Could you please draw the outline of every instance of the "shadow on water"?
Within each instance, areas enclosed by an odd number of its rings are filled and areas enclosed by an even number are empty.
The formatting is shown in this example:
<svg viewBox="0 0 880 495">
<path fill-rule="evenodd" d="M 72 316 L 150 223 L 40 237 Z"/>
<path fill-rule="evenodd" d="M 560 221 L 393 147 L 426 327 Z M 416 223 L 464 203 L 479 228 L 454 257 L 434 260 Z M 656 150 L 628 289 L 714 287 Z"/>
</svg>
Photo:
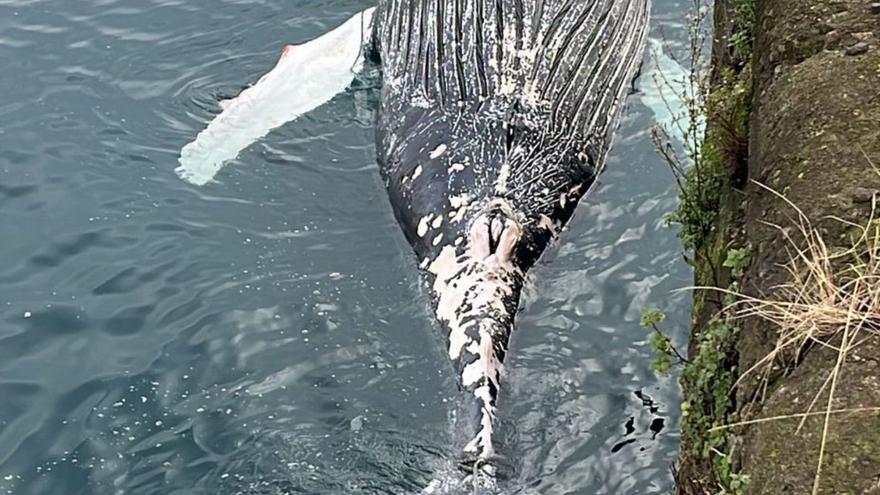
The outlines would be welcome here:
<svg viewBox="0 0 880 495">
<path fill-rule="evenodd" d="M 413 260 L 392 215 L 374 164 L 370 91 L 350 91 L 247 150 L 210 185 L 199 189 L 183 183 L 173 173 L 179 151 L 218 110 L 216 101 L 233 95 L 274 64 L 282 44 L 310 39 L 372 3 L 367 1 L 93 0 L 54 3 L 0 0 L 0 94 L 0 284 L 0 494 L 417 493 L 435 479 L 462 480 L 455 464 L 453 412 L 458 391 Z M 689 284 L 690 272 L 679 257 L 680 245 L 662 219 L 674 204 L 673 182 L 653 151 L 647 131 L 652 114 L 634 96 L 601 184 L 581 205 L 572 225 L 531 275 L 507 367 L 506 387 L 500 400 L 502 453 L 510 462 L 509 476 L 498 485 L 497 493 L 666 493 L 678 440 L 678 392 L 674 377 L 656 377 L 647 333 L 638 326 L 639 312 L 648 305 L 663 308 L 676 339 L 684 340 L 688 300 L 672 290 Z M 680 43 L 683 6 L 671 0 L 657 0 L 655 24 Z"/>
</svg>

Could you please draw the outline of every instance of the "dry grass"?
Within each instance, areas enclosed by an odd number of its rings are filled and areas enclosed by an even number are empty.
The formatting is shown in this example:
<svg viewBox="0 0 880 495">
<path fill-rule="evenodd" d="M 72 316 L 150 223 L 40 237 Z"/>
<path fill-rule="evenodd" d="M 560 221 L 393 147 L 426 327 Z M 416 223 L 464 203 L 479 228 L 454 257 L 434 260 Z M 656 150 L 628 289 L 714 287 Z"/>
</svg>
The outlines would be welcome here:
<svg viewBox="0 0 880 495">
<path fill-rule="evenodd" d="M 720 290 L 735 297 L 737 301 L 724 310 L 738 319 L 757 318 L 770 322 L 777 330 L 778 336 L 773 349 L 753 366 L 742 374 L 739 381 L 758 374 L 765 386 L 777 366 L 790 366 L 811 347 L 821 346 L 837 352 L 837 360 L 806 410 L 800 414 L 753 420 L 726 426 L 731 427 L 788 419 L 801 419 L 800 430 L 809 417 L 824 416 L 824 421 L 816 474 L 812 494 L 818 494 L 830 419 L 833 414 L 875 412 L 880 411 L 880 407 L 852 409 L 837 409 L 833 407 L 838 382 L 849 353 L 868 339 L 880 336 L 880 223 L 875 218 L 878 198 L 874 198 L 870 216 L 864 224 L 858 224 L 835 217 L 827 217 L 844 225 L 854 236 L 848 248 L 836 249 L 828 246 L 820 232 L 800 208 L 779 193 L 761 184 L 756 184 L 784 201 L 797 214 L 789 226 L 766 224 L 779 230 L 785 241 L 789 261 L 784 266 L 789 281 L 773 288 L 769 296 L 755 297 L 729 290 Z M 822 397 L 828 397 L 821 410 L 815 411 Z"/>
<path fill-rule="evenodd" d="M 737 301 L 730 309 L 737 318 L 757 317 L 771 322 L 780 332 L 773 350 L 743 374 L 741 379 L 758 372 L 770 372 L 770 366 L 798 355 L 808 346 L 814 344 L 830 347 L 843 354 L 861 341 L 857 337 L 869 334 L 880 335 L 880 240 L 880 226 L 875 220 L 876 203 L 867 222 L 860 225 L 835 217 L 830 218 L 846 225 L 856 234 L 850 247 L 843 249 L 830 249 L 821 234 L 798 207 L 780 194 L 765 186 L 758 184 L 785 201 L 798 215 L 795 228 L 767 224 L 779 230 L 785 239 L 790 261 L 784 266 L 790 281 L 773 288 L 772 298 L 754 297 L 736 293 Z M 842 337 L 838 345 L 829 344 L 833 337 Z"/>
</svg>

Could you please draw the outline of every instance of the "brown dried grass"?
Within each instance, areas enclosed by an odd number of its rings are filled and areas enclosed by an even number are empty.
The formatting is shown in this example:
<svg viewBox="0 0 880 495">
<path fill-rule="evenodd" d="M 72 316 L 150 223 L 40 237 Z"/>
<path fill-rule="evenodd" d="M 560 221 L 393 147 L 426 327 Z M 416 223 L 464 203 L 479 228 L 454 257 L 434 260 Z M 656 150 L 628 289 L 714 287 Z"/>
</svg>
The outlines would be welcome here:
<svg viewBox="0 0 880 495">
<path fill-rule="evenodd" d="M 785 202 L 797 215 L 788 226 L 765 223 L 780 232 L 785 242 L 788 262 L 783 265 L 789 282 L 773 287 L 768 295 L 756 297 L 734 290 L 702 288 L 724 292 L 737 300 L 724 310 L 738 319 L 757 318 L 769 322 L 778 332 L 773 349 L 740 376 L 738 384 L 748 377 L 758 375 L 765 384 L 779 365 L 787 366 L 814 345 L 829 348 L 838 353 L 835 364 L 803 413 L 741 422 L 723 427 L 728 428 L 779 420 L 800 419 L 799 431 L 809 417 L 824 416 L 823 428 L 812 494 L 818 495 L 831 415 L 836 414 L 878 412 L 880 407 L 865 407 L 854 409 L 834 409 L 837 386 L 849 353 L 870 338 L 880 337 L 880 221 L 876 220 L 877 197 L 873 201 L 870 217 L 863 225 L 835 217 L 825 217 L 840 223 L 854 233 L 851 245 L 846 248 L 830 248 L 818 230 L 800 208 L 781 194 L 764 185 L 755 183 Z M 823 396 L 828 396 L 821 410 L 815 411 Z"/>
</svg>

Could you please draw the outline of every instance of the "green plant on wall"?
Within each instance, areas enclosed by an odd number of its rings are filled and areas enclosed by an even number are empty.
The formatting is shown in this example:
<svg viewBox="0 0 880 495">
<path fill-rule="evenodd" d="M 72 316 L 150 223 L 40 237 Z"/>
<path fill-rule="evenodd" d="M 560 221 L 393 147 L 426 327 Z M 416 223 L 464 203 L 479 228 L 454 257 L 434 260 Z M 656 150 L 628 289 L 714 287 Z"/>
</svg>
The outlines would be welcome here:
<svg viewBox="0 0 880 495">
<path fill-rule="evenodd" d="M 669 166 L 678 184 L 678 205 L 666 220 L 678 226 L 686 256 L 697 272 L 699 285 L 727 286 L 725 269 L 730 272 L 731 288 L 736 288 L 752 262 L 752 246 L 726 246 L 726 233 L 730 227 L 730 219 L 721 215 L 728 205 L 736 204 L 736 189 L 744 186 L 746 177 L 752 93 L 752 61 L 756 0 L 727 0 L 732 28 L 728 49 L 734 59 L 731 66 L 711 70 L 698 62 L 692 62 L 691 93 L 698 96 L 684 100 L 688 116 L 698 115 L 708 123 L 705 134 L 688 134 L 683 154 L 677 156 L 662 129 L 654 133 L 658 151 Z M 697 295 L 695 313 L 699 322 L 692 330 L 689 361 L 685 363 L 680 377 L 684 398 L 682 406 L 682 427 L 685 455 L 699 464 L 700 485 L 710 495 L 740 495 L 745 493 L 750 477 L 738 471 L 733 450 L 734 441 L 730 431 L 720 427 L 736 421 L 735 384 L 738 377 L 737 337 L 739 332 L 735 319 L 723 310 L 735 302 L 732 298 L 713 302 L 709 298 Z M 671 355 L 672 341 L 658 329 L 664 320 L 662 312 L 647 309 L 642 316 L 642 325 L 654 331 L 650 341 L 657 357 L 655 369 L 666 372 L 675 366 L 676 361 Z M 694 0 L 694 21 L 691 25 L 691 58 L 698 59 L 709 51 L 704 49 L 713 37 L 703 37 L 701 16 L 712 10 L 700 0 Z"/>
<path fill-rule="evenodd" d="M 686 358 L 680 353 L 669 336 L 660 329 L 660 325 L 666 320 L 666 314 L 662 311 L 655 308 L 643 310 L 640 322 L 641 326 L 653 332 L 650 338 L 649 342 L 655 356 L 655 360 L 652 364 L 652 368 L 657 372 L 661 374 L 667 374 L 676 364 L 683 364 L 688 362 Z"/>
<path fill-rule="evenodd" d="M 757 12 L 756 0 L 731 0 L 735 25 L 735 29 L 730 39 L 730 43 L 733 49 L 736 58 L 743 61 L 750 60 L 752 56 L 753 34 L 753 27 L 755 23 Z"/>
<path fill-rule="evenodd" d="M 727 251 L 727 256 L 722 266 L 731 270 L 731 277 L 737 280 L 740 280 L 751 263 L 752 257 L 752 250 L 751 245 L 741 248 L 732 248 Z"/>
</svg>

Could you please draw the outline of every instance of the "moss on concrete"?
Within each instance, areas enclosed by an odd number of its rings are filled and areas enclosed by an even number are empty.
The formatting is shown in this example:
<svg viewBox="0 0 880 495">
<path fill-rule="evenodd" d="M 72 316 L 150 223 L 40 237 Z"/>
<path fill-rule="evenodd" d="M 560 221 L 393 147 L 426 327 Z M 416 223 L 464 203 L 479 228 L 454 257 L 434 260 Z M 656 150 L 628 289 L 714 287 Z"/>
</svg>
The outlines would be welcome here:
<svg viewBox="0 0 880 495">
<path fill-rule="evenodd" d="M 877 37 L 880 33 L 880 16 L 869 13 L 869 2 L 854 0 L 824 0 L 806 3 L 796 0 L 767 0 L 762 2 L 755 37 L 755 95 L 750 119 L 749 176 L 781 192 L 797 204 L 821 231 L 829 246 L 849 247 L 851 241 L 846 225 L 827 219 L 832 216 L 863 224 L 870 214 L 870 204 L 860 200 L 860 191 L 880 191 L 880 176 L 873 170 L 868 158 L 880 159 L 880 57 Z M 798 432 L 798 420 L 766 423 L 743 430 L 742 467 L 754 479 L 750 493 L 799 494 L 812 492 L 823 420 L 813 418 Z M 858 415 L 832 418 L 818 493 L 839 494 L 880 493 L 880 415 Z M 771 417 L 805 411 L 837 360 L 837 352 L 817 346 L 796 357 L 765 390 L 746 384 L 738 392 L 741 414 L 748 417 Z M 789 225 L 792 212 L 781 199 L 758 187 L 749 187 L 744 220 L 745 236 L 755 247 L 756 262 L 746 275 L 745 287 L 755 294 L 768 293 L 775 285 L 788 279 L 780 265 L 787 260 L 780 231 L 767 224 Z M 880 405 L 877 359 L 879 346 L 875 339 L 866 343 L 847 361 L 836 392 L 835 407 L 846 408 Z M 741 370 L 762 358 L 775 340 L 775 329 L 761 321 L 746 321 L 738 343 Z M 846 48 L 864 38 L 869 47 L 865 54 L 849 55 Z"/>
<path fill-rule="evenodd" d="M 766 224 L 789 225 L 793 213 L 782 200 L 746 180 L 756 180 L 783 193 L 805 211 L 830 245 L 847 246 L 853 233 L 839 223 L 823 219 L 833 215 L 857 223 L 868 218 L 871 194 L 880 190 L 880 178 L 867 159 L 880 164 L 880 15 L 869 13 L 870 3 L 860 0 L 758 0 L 717 0 L 715 9 L 716 41 L 713 50 L 713 94 L 707 112 L 709 123 L 705 146 L 718 187 L 705 205 L 712 222 L 692 246 L 696 285 L 726 287 L 735 284 L 751 295 L 767 294 L 788 276 L 781 266 L 787 258 L 781 231 Z M 684 396 L 683 439 L 677 478 L 681 494 L 801 494 L 812 493 L 823 418 L 809 419 L 799 431 L 799 421 L 776 421 L 720 432 L 710 428 L 735 421 L 799 413 L 807 409 L 837 359 L 837 353 L 819 346 L 806 350 L 780 368 L 765 387 L 750 379 L 733 389 L 739 370 L 747 369 L 768 353 L 776 339 L 775 330 L 764 321 L 747 320 L 735 325 L 723 312 L 724 302 L 717 293 L 699 291 L 696 295 L 690 348 L 691 362 L 681 377 Z M 880 414 L 843 414 L 832 418 L 819 494 L 880 494 Z M 848 359 L 836 393 L 834 408 L 880 406 L 880 343 L 872 339 Z M 742 247 L 750 245 L 748 270 L 728 258 L 741 256 Z M 852 54 L 856 42 L 868 45 L 866 53 Z M 754 25 L 742 14 L 753 12 Z M 754 46 L 741 44 L 754 39 Z"/>
<path fill-rule="evenodd" d="M 682 225 L 682 238 L 695 270 L 695 286 L 735 287 L 747 265 L 744 244 L 736 242 L 742 227 L 742 194 L 739 190 L 747 180 L 748 143 L 752 96 L 752 77 L 750 55 L 751 18 L 742 16 L 753 6 L 752 0 L 738 0 L 737 4 L 720 2 L 716 4 L 716 24 L 724 35 L 716 37 L 712 90 L 705 109 L 708 122 L 706 135 L 702 144 L 701 182 L 688 178 L 686 188 L 703 188 L 699 212 L 682 211 L 691 206 L 683 203 L 671 218 Z M 716 494 L 739 495 L 750 485 L 748 475 L 741 473 L 736 453 L 738 440 L 730 431 L 713 429 L 737 420 L 737 407 L 734 386 L 737 376 L 739 327 L 723 309 L 729 303 L 719 292 L 699 291 L 695 293 L 691 339 L 689 347 L 690 361 L 680 376 L 684 399 L 682 407 L 682 443 L 677 476 L 679 492 L 683 494 Z"/>
</svg>

